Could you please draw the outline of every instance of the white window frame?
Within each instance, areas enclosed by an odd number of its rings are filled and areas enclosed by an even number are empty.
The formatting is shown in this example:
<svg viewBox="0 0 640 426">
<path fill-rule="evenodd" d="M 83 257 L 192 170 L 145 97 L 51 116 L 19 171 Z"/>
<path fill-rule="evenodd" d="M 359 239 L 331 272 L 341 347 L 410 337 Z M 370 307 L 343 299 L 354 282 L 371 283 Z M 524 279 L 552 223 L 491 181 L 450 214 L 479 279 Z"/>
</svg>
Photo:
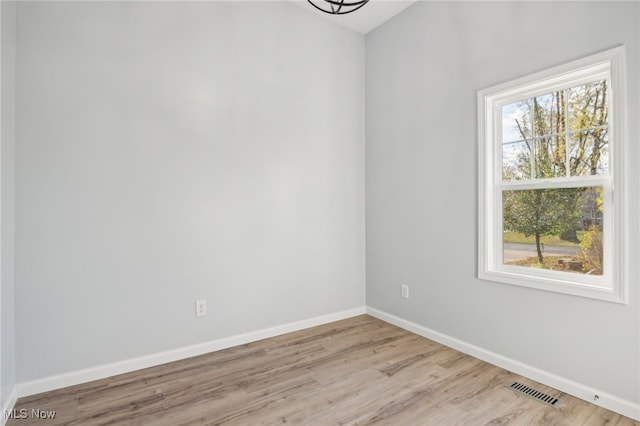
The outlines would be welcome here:
<svg viewBox="0 0 640 426">
<path fill-rule="evenodd" d="M 621 46 L 584 58 L 485 89 L 478 92 L 478 169 L 479 176 L 478 211 L 479 226 L 478 237 L 478 275 L 480 279 L 614 302 L 627 303 L 626 242 L 624 231 L 627 222 L 625 158 L 626 146 L 626 80 L 625 49 Z M 502 182 L 502 106 L 515 102 L 593 81 L 598 80 L 608 80 L 609 136 L 609 171 L 607 175 L 569 177 L 511 182 Z M 603 275 L 598 276 L 509 265 L 503 263 L 503 236 L 502 191 L 512 189 L 579 187 L 601 185 L 604 189 L 604 212 L 603 233 L 605 253 Z"/>
</svg>

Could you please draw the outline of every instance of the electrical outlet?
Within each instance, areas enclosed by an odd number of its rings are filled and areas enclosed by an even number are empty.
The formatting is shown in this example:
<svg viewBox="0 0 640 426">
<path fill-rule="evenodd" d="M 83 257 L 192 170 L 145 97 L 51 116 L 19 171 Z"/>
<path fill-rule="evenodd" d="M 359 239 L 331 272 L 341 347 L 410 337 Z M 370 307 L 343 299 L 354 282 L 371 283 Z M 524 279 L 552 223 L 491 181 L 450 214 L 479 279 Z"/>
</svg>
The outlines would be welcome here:
<svg viewBox="0 0 640 426">
<path fill-rule="evenodd" d="M 207 315 L 207 303 L 206 299 L 200 299 L 202 300 L 197 300 L 195 304 L 196 306 L 196 317 L 199 317 Z"/>
<path fill-rule="evenodd" d="M 401 297 L 407 299 L 409 298 L 409 287 L 406 285 L 401 285 Z"/>
</svg>

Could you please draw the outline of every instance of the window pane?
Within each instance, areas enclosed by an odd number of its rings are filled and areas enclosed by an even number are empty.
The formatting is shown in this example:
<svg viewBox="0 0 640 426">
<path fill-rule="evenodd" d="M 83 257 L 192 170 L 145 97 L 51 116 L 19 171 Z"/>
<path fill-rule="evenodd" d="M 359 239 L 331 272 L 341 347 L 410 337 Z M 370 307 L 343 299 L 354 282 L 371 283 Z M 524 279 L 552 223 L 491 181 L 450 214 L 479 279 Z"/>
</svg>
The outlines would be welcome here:
<svg viewBox="0 0 640 426">
<path fill-rule="evenodd" d="M 603 271 L 602 216 L 603 218 L 602 187 L 593 187 L 515 190 L 502 191 L 503 211 L 503 258 L 505 264 L 533 268 L 539 268 L 595 275 L 602 275 Z"/>
<path fill-rule="evenodd" d="M 531 165 L 530 167 L 531 155 L 532 141 L 517 141 L 503 144 L 503 180 L 516 180 L 531 179 Z"/>
<path fill-rule="evenodd" d="M 502 128 L 503 180 L 515 180 L 538 179 L 567 176 L 566 153 L 566 132 L 565 119 L 566 115 L 565 98 L 565 91 L 559 91 L 502 106 Z"/>
<path fill-rule="evenodd" d="M 608 119 L 607 82 L 604 80 L 571 88 L 567 90 L 568 101 L 569 129 L 574 132 L 589 129 L 600 126 L 606 126 Z"/>
<path fill-rule="evenodd" d="M 561 133 L 565 131 L 565 99 L 564 92 L 560 91 L 537 97 L 532 99 L 533 107 L 533 126 L 535 136 L 543 136 Z"/>
<path fill-rule="evenodd" d="M 525 101 L 502 106 L 502 139 L 503 143 L 507 143 L 526 139 L 532 137 L 530 114 L 529 101 Z"/>
<path fill-rule="evenodd" d="M 536 140 L 534 145 L 535 149 L 535 178 L 543 178 L 562 177 L 566 176 L 566 140 L 564 136 L 554 136 L 541 138 Z"/>
<path fill-rule="evenodd" d="M 571 176 L 600 175 L 604 175 L 608 173 L 609 167 L 608 128 L 598 128 L 592 130 L 578 133 L 571 136 L 569 144 L 570 168 Z"/>
</svg>

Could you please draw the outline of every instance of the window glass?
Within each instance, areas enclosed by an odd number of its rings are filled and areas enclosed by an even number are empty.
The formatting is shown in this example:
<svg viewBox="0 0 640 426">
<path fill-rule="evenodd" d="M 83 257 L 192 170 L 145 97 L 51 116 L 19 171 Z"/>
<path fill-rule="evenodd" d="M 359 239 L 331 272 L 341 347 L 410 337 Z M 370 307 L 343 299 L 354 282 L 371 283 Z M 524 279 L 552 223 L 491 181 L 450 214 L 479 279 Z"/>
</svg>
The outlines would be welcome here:
<svg viewBox="0 0 640 426">
<path fill-rule="evenodd" d="M 503 191 L 503 262 L 507 265 L 595 275 L 602 275 L 604 267 L 603 262 L 603 187 L 588 187 L 516 190 Z"/>
</svg>

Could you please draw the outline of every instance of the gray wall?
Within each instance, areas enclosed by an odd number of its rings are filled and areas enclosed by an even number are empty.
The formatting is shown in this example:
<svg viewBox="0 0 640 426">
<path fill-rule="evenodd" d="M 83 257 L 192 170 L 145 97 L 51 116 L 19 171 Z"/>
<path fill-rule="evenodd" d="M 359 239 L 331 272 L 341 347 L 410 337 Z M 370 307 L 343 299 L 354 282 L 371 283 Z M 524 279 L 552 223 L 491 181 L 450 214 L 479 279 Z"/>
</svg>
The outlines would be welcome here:
<svg viewBox="0 0 640 426">
<path fill-rule="evenodd" d="M 366 53 L 367 98 L 366 153 L 367 305 L 493 352 L 630 401 L 639 401 L 640 317 L 638 286 L 639 235 L 638 231 L 639 203 L 638 143 L 639 90 L 639 3 L 525 2 L 419 2 L 367 36 Z M 629 113 L 629 212 L 630 304 L 621 305 L 477 280 L 477 236 L 476 93 L 480 89 L 622 44 L 627 45 Z M 410 300 L 400 299 L 400 284 L 410 285 Z"/>
<path fill-rule="evenodd" d="M 0 382 L 1 388 L 0 409 L 4 408 L 15 384 L 15 331 L 14 308 L 15 274 L 14 262 L 15 258 L 14 244 L 15 232 L 15 217 L 14 213 L 15 203 L 14 177 L 15 171 L 15 58 L 16 29 L 15 24 L 16 13 L 15 2 L 4 2 L 0 3 L 2 18 L 2 95 L 1 176 L 1 207 L 1 256 L 0 260 L 1 270 L 0 300 L 1 326 Z"/>
<path fill-rule="evenodd" d="M 364 37 L 320 19 L 289 2 L 112 2 L 21 3 L 17 6 L 17 131 L 19 138 L 16 153 L 16 289 L 18 382 L 27 381 L 364 306 Z M 206 297 L 210 315 L 195 319 L 194 300 Z"/>
</svg>

